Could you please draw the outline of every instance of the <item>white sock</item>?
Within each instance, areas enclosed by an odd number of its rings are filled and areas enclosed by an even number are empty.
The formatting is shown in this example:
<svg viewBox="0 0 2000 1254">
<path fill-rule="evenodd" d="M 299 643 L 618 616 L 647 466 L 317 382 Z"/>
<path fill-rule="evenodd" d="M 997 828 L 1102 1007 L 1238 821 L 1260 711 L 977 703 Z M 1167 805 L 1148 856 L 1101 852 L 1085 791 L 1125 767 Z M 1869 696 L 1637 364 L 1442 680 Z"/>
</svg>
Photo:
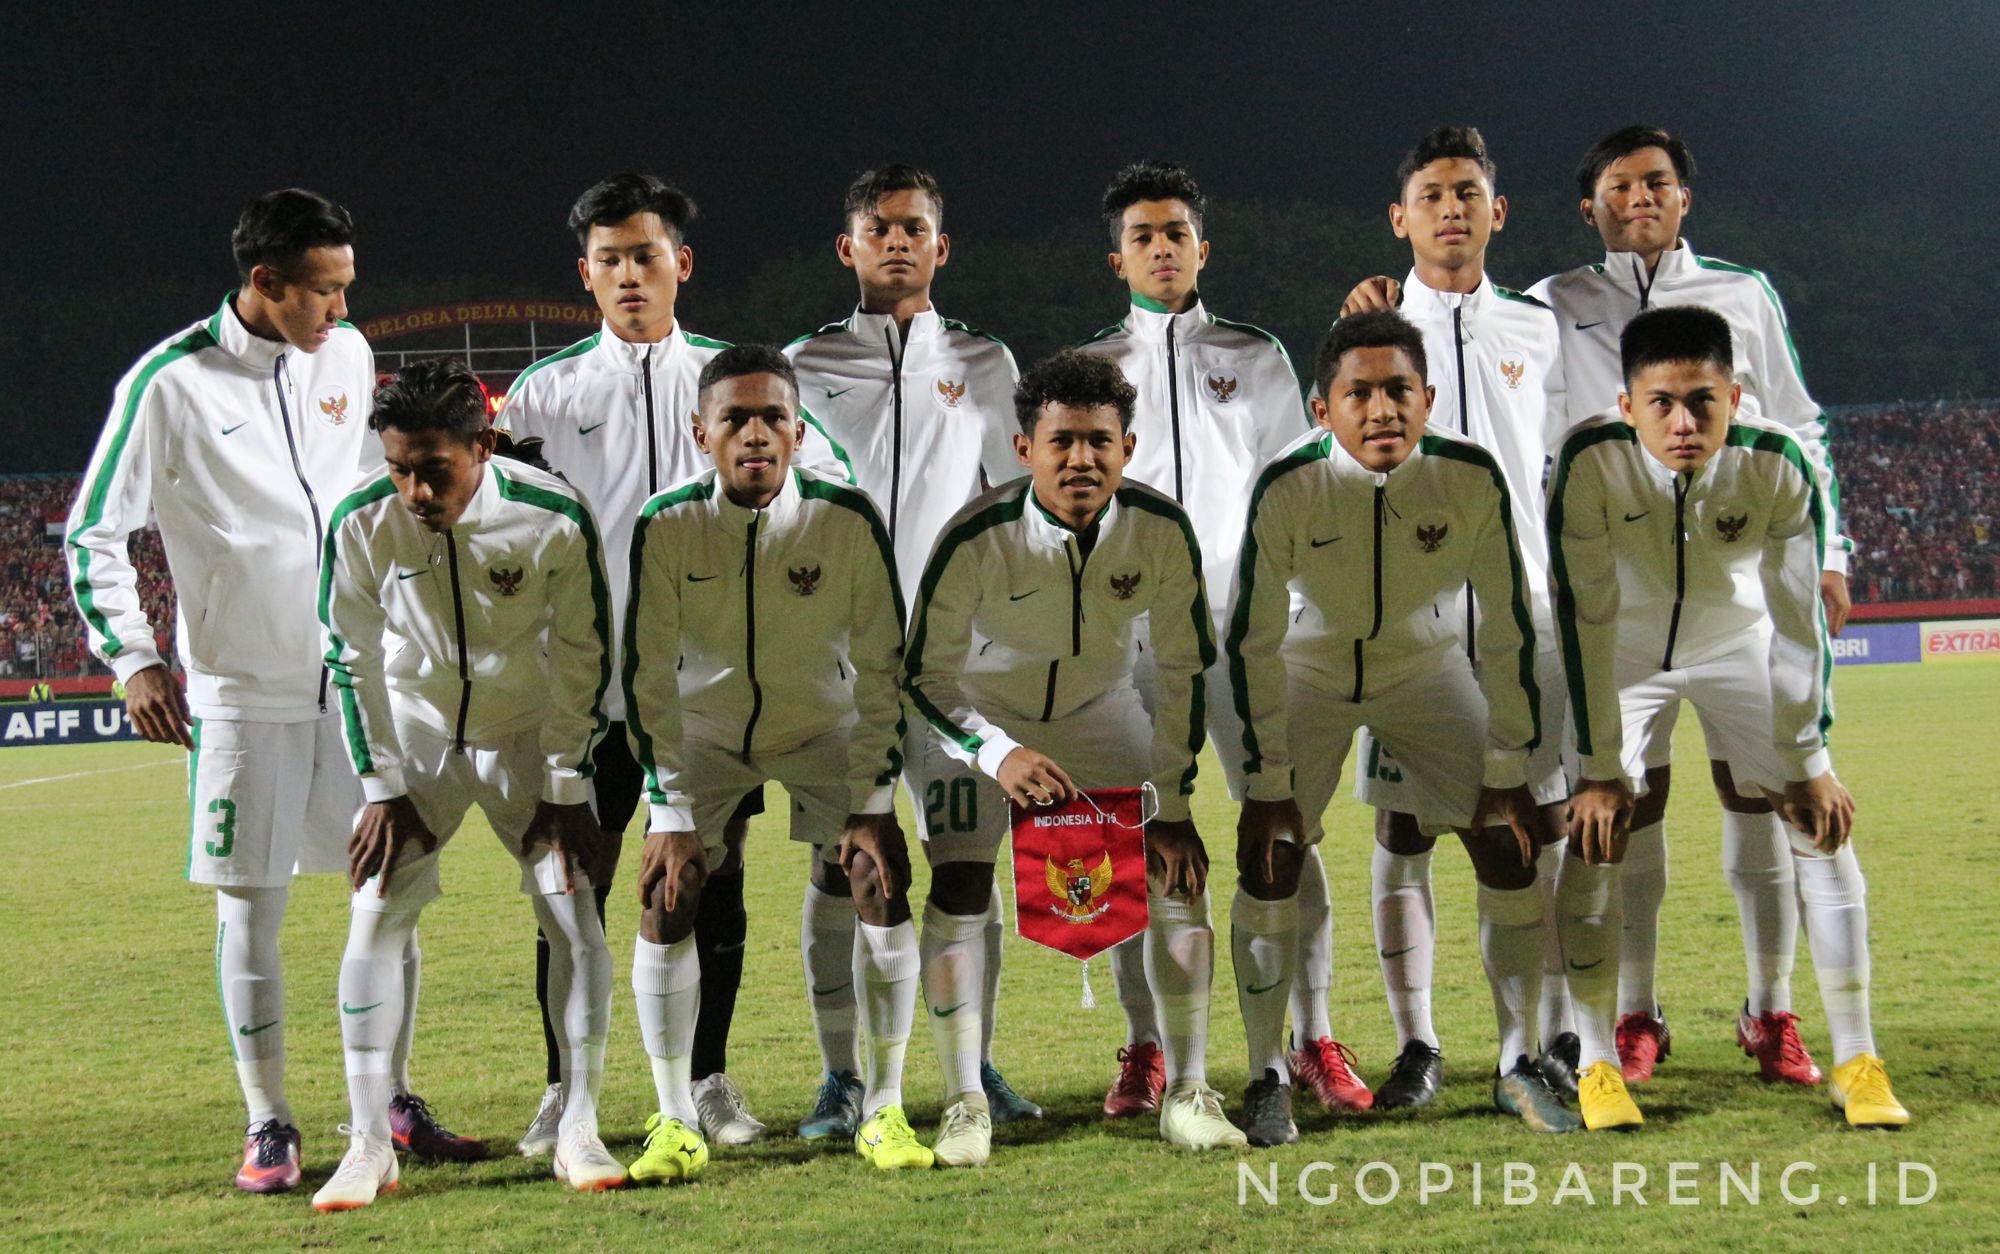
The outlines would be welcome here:
<svg viewBox="0 0 2000 1254">
<path fill-rule="evenodd" d="M 344 1060 L 351 1108 L 351 1124 L 360 1134 L 387 1141 L 390 1135 L 388 1106 L 392 1090 L 391 1059 L 402 1016 L 403 986 L 402 954 L 417 924 L 417 912 L 352 909 L 348 937 L 338 980 Z"/>
<path fill-rule="evenodd" d="M 829 895 L 810 883 L 806 885 L 801 918 L 801 951 L 815 1032 L 825 1069 L 830 1073 L 859 1072 L 856 1050 L 855 938 L 856 916 L 851 897 Z"/>
<path fill-rule="evenodd" d="M 1621 896 L 1617 888 L 1621 869 L 1617 864 L 1592 866 L 1572 854 L 1564 858 L 1557 890 L 1558 920 L 1576 1031 L 1580 1039 L 1579 1072 L 1601 1061 L 1619 1065 L 1615 1041 L 1617 1010 Z"/>
<path fill-rule="evenodd" d="M 561 1008 L 557 1034 L 566 1044 L 562 1057 L 565 1105 L 558 1131 L 562 1137 L 575 1132 L 594 1133 L 598 1125 L 597 1105 L 603 1074 L 610 1015 L 612 963 L 587 879 L 578 875 L 573 896 L 555 892 L 531 897 L 542 932 L 550 944 L 549 1006 Z"/>
<path fill-rule="evenodd" d="M 1872 1031 L 1869 988 L 1871 968 L 1867 931 L 1866 885 L 1851 843 L 1829 857 L 1814 850 L 1804 835 L 1790 829 L 1790 839 L 1805 924 L 1837 1067 L 1861 1053 L 1878 1054 Z"/>
<path fill-rule="evenodd" d="M 1113 946 L 1108 953 L 1119 1001 L 1128 1022 L 1127 1045 L 1135 1045 L 1145 1042 L 1159 1043 L 1161 1038 L 1158 1013 L 1147 977 L 1144 956 L 1145 941 L 1143 932 Z"/>
<path fill-rule="evenodd" d="M 981 1094 L 980 1065 L 982 992 L 987 982 L 984 968 L 988 957 L 984 938 L 991 911 L 972 916 L 957 916 L 946 913 L 932 903 L 925 908 L 920 948 L 923 993 L 929 1005 L 933 1038 L 947 1105 L 968 1094 Z"/>
<path fill-rule="evenodd" d="M 1657 961 L 1659 914 L 1667 886 L 1667 861 L 1663 821 L 1631 830 L 1618 878 L 1621 896 L 1622 928 L 1618 972 L 1618 1015 L 1637 1014 L 1655 1015 L 1658 1005 L 1655 985 Z"/>
<path fill-rule="evenodd" d="M 1431 1020 L 1431 989 L 1435 950 L 1435 914 L 1431 886 L 1431 851 L 1413 855 L 1395 855 L 1377 844 L 1372 847 L 1371 890 L 1376 944 L 1389 1007 L 1400 1045 L 1419 1039 L 1435 1049 L 1439 1044 Z"/>
<path fill-rule="evenodd" d="M 422 960 L 418 932 L 413 930 L 402 954 L 404 1009 L 391 1059 L 392 1090 L 398 1094 L 407 1095 L 412 1092 L 410 1066 L 421 981 Z"/>
<path fill-rule="evenodd" d="M 1543 969 L 1537 1019 L 1537 1041 L 1544 1052 L 1562 1033 L 1575 1032 L 1559 937 L 1556 891 L 1566 844 L 1557 840 L 1543 847 L 1536 859 L 1536 888 L 1545 903 L 1542 931 Z"/>
<path fill-rule="evenodd" d="M 1304 853 L 1296 898 L 1298 905 L 1298 950 L 1289 999 L 1294 1047 L 1303 1047 L 1307 1041 L 1331 1037 L 1329 995 L 1332 972 L 1332 936 L 1330 895 L 1318 846 L 1309 847 Z"/>
<path fill-rule="evenodd" d="M 700 966 L 692 934 L 673 944 L 656 944 L 636 936 L 632 964 L 632 982 L 643 1046 L 652 1066 L 659 1112 L 695 1127 L 699 1123 L 691 1091 L 691 1056 L 700 996 Z"/>
<path fill-rule="evenodd" d="M 914 925 L 909 921 L 881 928 L 857 919 L 851 974 L 859 995 L 857 1003 L 866 1040 L 867 1059 L 863 1115 L 868 1119 L 886 1105 L 900 1105 L 904 1060 L 919 983 L 920 956 Z"/>
<path fill-rule="evenodd" d="M 1511 891 L 1480 884 L 1477 891 L 1480 949 L 1495 1008 L 1499 1049 L 1499 1069 L 1504 1075 L 1522 1058 L 1534 1056 L 1530 1018 L 1537 1006 L 1542 967 L 1541 937 L 1544 914 L 1543 895 L 1532 885 Z"/>
<path fill-rule="evenodd" d="M 1782 821 L 1776 813 L 1748 814 L 1724 811 L 1722 827 L 1721 865 L 1737 902 L 1747 974 L 1747 1011 L 1753 1016 L 1792 1010 L 1791 976 L 1795 963 L 1799 915 L 1793 861 Z"/>
<path fill-rule="evenodd" d="M 1213 958 L 1213 934 L 1206 895 L 1186 900 L 1149 893 L 1149 923 L 1143 935 L 1144 965 L 1158 1011 L 1167 1083 L 1170 1087 L 1182 1081 L 1206 1082 L 1205 1059 Z"/>
<path fill-rule="evenodd" d="M 990 1062 L 992 1055 L 992 1041 L 995 1028 L 1006 915 L 996 874 L 987 913 L 987 922 L 982 933 L 985 957 L 982 997 L 981 1032 L 981 1062 Z"/>
<path fill-rule="evenodd" d="M 284 1093 L 285 1048 L 284 991 L 278 937 L 288 898 L 288 888 L 223 888 L 217 890 L 216 974 L 228 1035 L 251 1126 L 273 1119 L 289 1124 L 295 1122 Z"/>
<path fill-rule="evenodd" d="M 1267 1070 L 1275 1072 L 1282 1083 L 1291 1081 L 1285 1044 L 1284 1021 L 1299 948 L 1299 905 L 1296 896 L 1274 901 L 1255 898 L 1239 887 L 1231 904 L 1232 947 L 1239 1006 L 1245 1027 L 1251 1081 L 1262 1080 Z"/>
</svg>

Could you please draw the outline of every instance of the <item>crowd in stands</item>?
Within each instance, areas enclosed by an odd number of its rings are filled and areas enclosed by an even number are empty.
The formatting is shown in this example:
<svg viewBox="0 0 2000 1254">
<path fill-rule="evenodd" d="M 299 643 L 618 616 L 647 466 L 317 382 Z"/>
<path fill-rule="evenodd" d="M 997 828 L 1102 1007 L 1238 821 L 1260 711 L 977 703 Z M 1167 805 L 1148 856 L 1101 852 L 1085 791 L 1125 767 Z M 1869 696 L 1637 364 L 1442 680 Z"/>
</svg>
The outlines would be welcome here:
<svg viewBox="0 0 2000 1254">
<path fill-rule="evenodd" d="M 1857 604 L 1918 600 L 1961 600 L 2000 597 L 2000 542 L 1993 525 L 2000 512 L 2000 401 L 1936 402 L 1847 407 L 1832 422 L 1845 528 L 1856 544 L 1852 591 Z M 0 477 L 0 677 L 76 676 L 106 671 L 85 648 L 83 627 L 69 588 L 61 536 L 79 481 L 74 475 Z M 149 528 L 130 539 L 143 601 L 163 657 L 174 658 L 172 588 L 157 532 Z"/>
</svg>

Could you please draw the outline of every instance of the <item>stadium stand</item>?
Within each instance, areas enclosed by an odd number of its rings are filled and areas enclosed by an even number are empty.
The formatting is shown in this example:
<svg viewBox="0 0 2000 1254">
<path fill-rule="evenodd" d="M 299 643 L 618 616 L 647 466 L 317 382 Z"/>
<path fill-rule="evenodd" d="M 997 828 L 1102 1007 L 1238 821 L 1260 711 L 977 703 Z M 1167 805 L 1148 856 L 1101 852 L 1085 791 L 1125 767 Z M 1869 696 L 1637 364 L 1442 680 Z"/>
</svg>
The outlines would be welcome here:
<svg viewBox="0 0 2000 1254">
<path fill-rule="evenodd" d="M 61 678 L 107 673 L 86 649 L 83 627 L 70 592 L 62 544 L 63 526 L 80 481 L 78 475 L 0 476 L 0 676 Z M 156 625 L 162 656 L 172 657 L 173 597 L 167 566 L 157 533 L 149 528 L 133 535 L 130 550 L 140 575 L 141 594 L 150 620 Z"/>
</svg>

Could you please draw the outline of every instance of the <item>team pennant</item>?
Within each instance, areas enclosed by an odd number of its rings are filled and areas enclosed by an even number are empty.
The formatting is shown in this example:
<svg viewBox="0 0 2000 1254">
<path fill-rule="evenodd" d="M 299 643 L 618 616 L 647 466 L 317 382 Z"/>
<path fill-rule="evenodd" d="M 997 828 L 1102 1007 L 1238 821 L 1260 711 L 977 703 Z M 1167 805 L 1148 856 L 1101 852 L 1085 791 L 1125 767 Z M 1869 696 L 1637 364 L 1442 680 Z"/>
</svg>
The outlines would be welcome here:
<svg viewBox="0 0 2000 1254">
<path fill-rule="evenodd" d="M 1121 789 L 1081 793 L 1063 806 L 1026 808 L 1010 803 L 1018 930 L 1022 937 L 1080 959 L 1087 959 L 1143 931 L 1148 921 L 1144 839 L 1146 789 Z"/>
</svg>

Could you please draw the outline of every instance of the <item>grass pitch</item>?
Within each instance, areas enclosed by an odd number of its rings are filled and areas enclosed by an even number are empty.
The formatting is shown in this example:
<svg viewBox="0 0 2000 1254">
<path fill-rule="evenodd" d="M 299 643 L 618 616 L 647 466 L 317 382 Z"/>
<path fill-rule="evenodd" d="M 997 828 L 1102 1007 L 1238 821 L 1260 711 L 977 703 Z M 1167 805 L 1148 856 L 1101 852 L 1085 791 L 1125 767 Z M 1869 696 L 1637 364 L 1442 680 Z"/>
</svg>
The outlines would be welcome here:
<svg viewBox="0 0 2000 1254">
<path fill-rule="evenodd" d="M 1008 946 L 996 1057 L 1011 1080 L 1050 1110 L 1045 1123 L 1000 1130 L 988 1169 L 884 1176 L 841 1149 L 817 1150 L 785 1134 L 807 1106 L 819 1071 L 797 956 L 797 913 L 807 853 L 765 819 L 749 844 L 751 937 L 729 1068 L 777 1136 L 757 1148 L 722 1152 L 695 1186 L 579 1197 L 548 1178 L 546 1165 L 503 1156 L 472 1166 L 405 1164 L 402 1187 L 366 1211 L 320 1217 L 306 1203 L 345 1148 L 333 1129 L 347 1117 L 334 1002 L 346 896 L 333 876 L 300 881 L 286 926 L 291 1100 L 305 1134 L 305 1188 L 289 1196 L 253 1199 L 231 1188 L 242 1114 L 214 988 L 212 897 L 184 883 L 185 774 L 177 751 L 128 744 L 0 753 L 0 843 L 13 870 L 0 884 L 10 955 L 0 976 L 0 1047 L 11 1060 L 0 1105 L 0 1246 L 241 1249 L 379 1244 L 482 1249 L 617 1248 L 1014 1248 L 1064 1243 L 1091 1250 L 1271 1249 L 1357 1238 L 1379 1248 L 1606 1246 L 1955 1247 L 2000 1241 L 2000 1066 L 1995 1063 L 2000 834 L 1992 717 L 2000 702 L 2000 663 L 1971 661 L 1842 669 L 1836 761 L 1859 802 L 1858 849 L 1871 884 L 1876 1034 L 1915 1125 L 1899 1134 L 1850 1133 L 1820 1092 L 1775 1091 L 1760 1084 L 1731 1037 L 1743 979 L 1733 900 L 1718 869 L 1718 820 L 1693 717 L 1683 718 L 1669 828 L 1671 883 L 1662 926 L 1660 986 L 1675 1029 L 1675 1054 L 1636 1095 L 1648 1120 L 1640 1133 L 1542 1138 L 1491 1112 L 1492 1011 L 1477 955 L 1470 869 L 1448 840 L 1434 865 L 1440 928 L 1435 1016 L 1447 1050 L 1448 1084 L 1437 1105 L 1413 1117 L 1329 1118 L 1301 1100 L 1301 1145 L 1198 1157 L 1164 1147 L 1148 1120 L 1109 1125 L 1096 1114 L 1123 1031 L 1107 971 L 1092 969 L 1101 1007 L 1079 1010 L 1076 963 L 1015 939 Z M 475 816 L 445 857 L 446 896 L 426 911 L 417 1086 L 451 1127 L 507 1148 L 528 1122 L 541 1089 L 541 1040 L 532 997 L 532 919 L 506 859 Z M 1343 796 L 1324 849 L 1335 899 L 1335 1026 L 1373 1084 L 1385 1075 L 1394 1047 L 1368 933 L 1368 819 Z M 629 1160 L 653 1098 L 625 979 L 636 915 L 630 845 L 608 928 L 617 969 L 605 1138 Z M 1234 1105 L 1246 1077 L 1227 943 L 1233 813 L 1208 762 L 1194 810 L 1216 863 L 1217 964 L 1209 1072 Z M 921 1018 L 911 1045 L 906 1104 L 920 1129 L 934 1128 L 939 1105 L 933 1052 Z M 1794 985 L 1809 1047 L 1832 1065 L 1805 946 Z M 1922 1205 L 1898 1205 L 1900 1162 L 1935 1171 L 1936 1194 Z M 1614 1204 L 1614 1182 L 1646 1183 Z M 1725 1183 L 1725 1163 L 1759 1198 Z"/>
</svg>

